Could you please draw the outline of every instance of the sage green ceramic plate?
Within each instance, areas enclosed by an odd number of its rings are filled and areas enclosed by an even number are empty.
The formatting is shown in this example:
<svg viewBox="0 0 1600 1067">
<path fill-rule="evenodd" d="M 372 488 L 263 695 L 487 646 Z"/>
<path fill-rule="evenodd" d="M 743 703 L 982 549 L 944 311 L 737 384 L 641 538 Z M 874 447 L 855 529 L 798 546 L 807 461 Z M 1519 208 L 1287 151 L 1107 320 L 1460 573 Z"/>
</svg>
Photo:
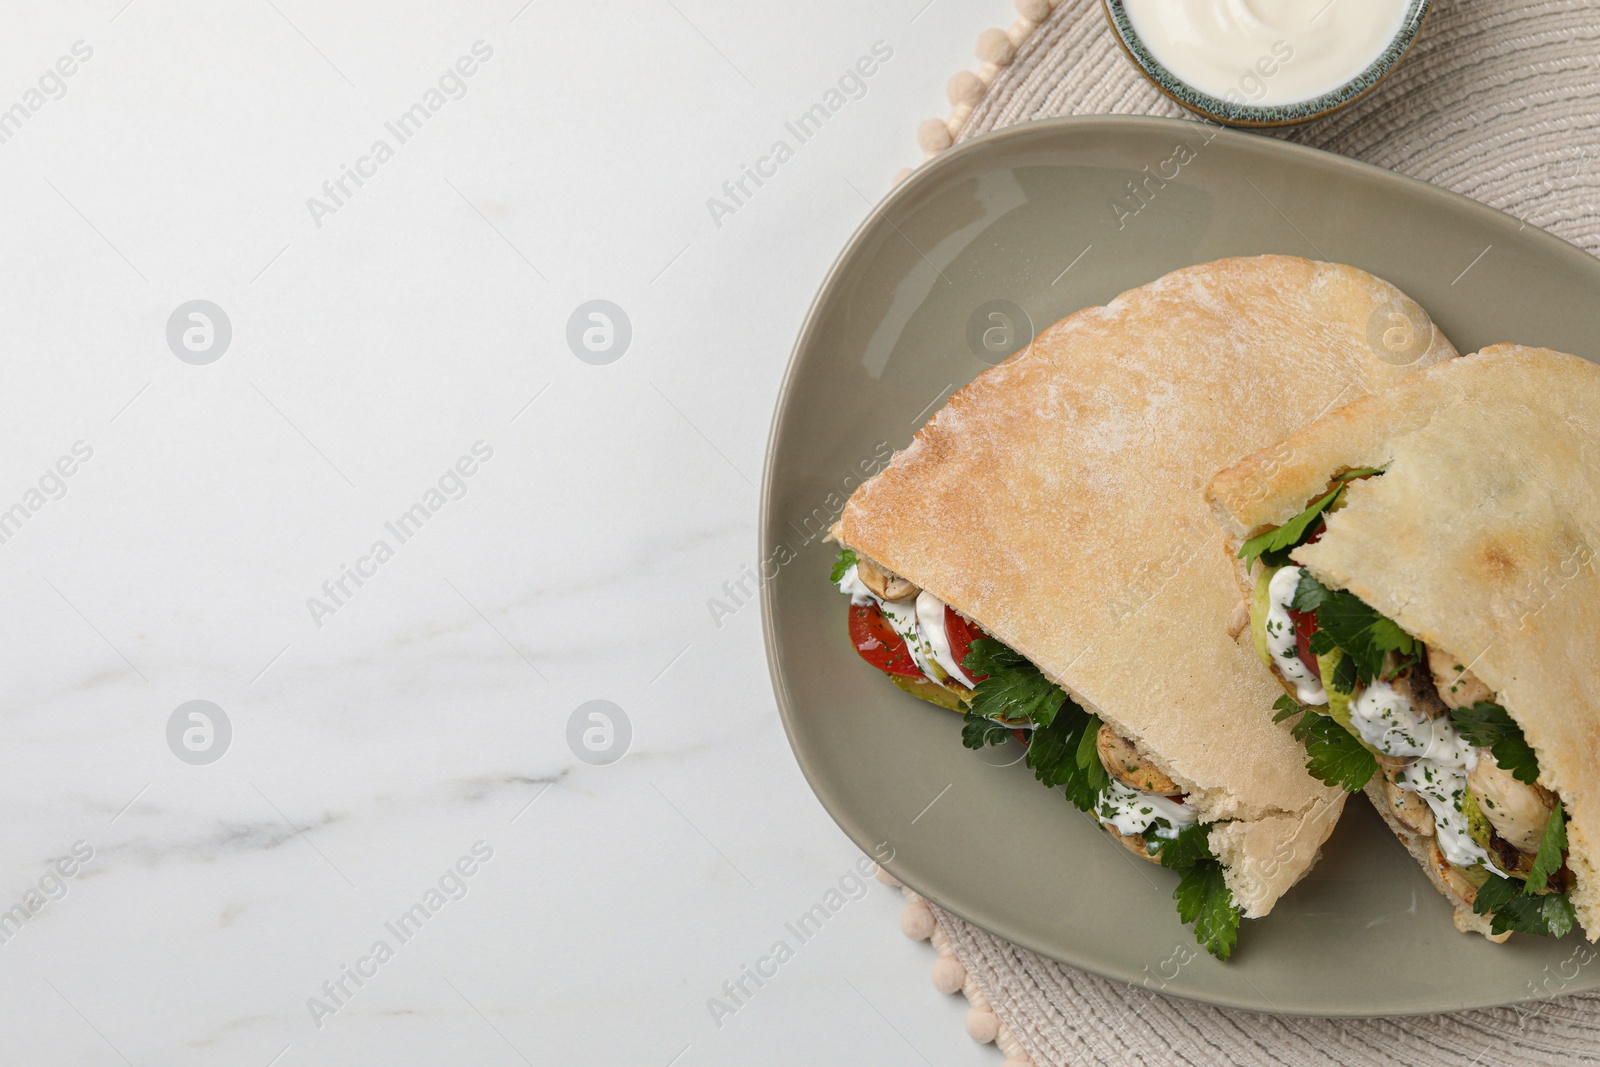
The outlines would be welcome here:
<svg viewBox="0 0 1600 1067">
<path fill-rule="evenodd" d="M 1265 1011 L 1325 1015 L 1401 1014 L 1500 1004 L 1600 986 L 1600 970 L 1570 967 L 1577 934 L 1558 942 L 1517 935 L 1502 947 L 1454 931 L 1450 909 L 1361 797 L 1354 798 L 1316 868 L 1263 921 L 1245 922 L 1233 960 L 1223 965 L 1201 952 L 1173 909 L 1174 874 L 1133 859 L 1020 765 L 1017 745 L 976 754 L 960 745 L 960 718 L 901 693 L 856 656 L 845 634 L 845 602 L 827 581 L 832 552 L 821 540 L 851 490 L 902 446 L 943 399 L 1044 325 L 1178 268 L 1226 256 L 1279 252 L 1353 264 L 1392 281 L 1422 304 L 1463 353 L 1500 340 L 1600 355 L 1600 262 L 1551 236 L 1467 199 L 1370 166 L 1264 137 L 1170 119 L 1095 117 L 1040 122 L 997 132 L 939 156 L 894 191 L 852 238 L 820 290 L 795 349 L 774 420 L 762 498 L 763 617 L 770 667 L 784 723 L 801 768 L 825 807 L 855 842 L 916 891 L 983 928 L 1065 963 L 1158 992 Z"/>
</svg>

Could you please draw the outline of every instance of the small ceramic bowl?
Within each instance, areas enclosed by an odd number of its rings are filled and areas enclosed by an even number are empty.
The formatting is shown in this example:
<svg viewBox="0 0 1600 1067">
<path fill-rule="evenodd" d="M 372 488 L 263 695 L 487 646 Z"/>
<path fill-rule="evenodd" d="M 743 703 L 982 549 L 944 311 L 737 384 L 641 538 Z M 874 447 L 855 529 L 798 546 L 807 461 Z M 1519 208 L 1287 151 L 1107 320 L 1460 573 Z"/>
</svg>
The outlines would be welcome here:
<svg viewBox="0 0 1600 1067">
<path fill-rule="evenodd" d="M 1398 65 L 1414 44 L 1431 7 L 1432 0 L 1411 0 L 1399 30 L 1384 51 L 1364 70 L 1339 87 L 1309 100 L 1279 104 L 1262 104 L 1224 99 L 1198 90 L 1177 77 L 1151 54 L 1133 27 L 1122 0 L 1102 0 L 1114 35 L 1135 66 L 1164 94 L 1187 109 L 1203 117 L 1228 126 L 1247 128 L 1289 126 L 1320 118 L 1346 107 L 1369 92 Z"/>
</svg>

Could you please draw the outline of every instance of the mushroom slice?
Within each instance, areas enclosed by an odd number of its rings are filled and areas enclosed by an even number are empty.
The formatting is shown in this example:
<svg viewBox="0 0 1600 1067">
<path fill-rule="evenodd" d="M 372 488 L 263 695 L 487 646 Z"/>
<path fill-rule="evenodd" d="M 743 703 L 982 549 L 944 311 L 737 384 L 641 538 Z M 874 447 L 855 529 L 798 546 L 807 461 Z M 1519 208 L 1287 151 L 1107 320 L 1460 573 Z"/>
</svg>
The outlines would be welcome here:
<svg viewBox="0 0 1600 1067">
<path fill-rule="evenodd" d="M 1429 647 L 1427 651 L 1428 664 L 1438 696 L 1447 707 L 1453 709 L 1470 706 L 1475 703 L 1493 700 L 1494 693 L 1451 654 Z"/>
<path fill-rule="evenodd" d="M 857 573 L 861 580 L 874 594 L 884 600 L 893 602 L 913 598 L 921 592 L 920 587 L 864 558 L 857 557 Z"/>
<path fill-rule="evenodd" d="M 1097 753 L 1102 764 L 1110 775 L 1132 789 L 1143 793 L 1167 796 L 1182 792 L 1181 788 L 1140 753 L 1132 742 L 1120 736 L 1108 725 L 1102 724 L 1096 739 Z"/>
<path fill-rule="evenodd" d="M 1412 666 L 1391 681 L 1392 687 L 1403 696 L 1418 711 L 1430 719 L 1437 719 L 1448 715 L 1449 707 L 1438 692 L 1431 672 L 1422 670 L 1419 666 Z"/>
<path fill-rule="evenodd" d="M 1468 787 L 1474 796 L 1482 813 L 1498 835 L 1515 848 L 1523 852 L 1536 853 L 1554 806 L 1554 796 L 1548 789 L 1520 781 L 1498 764 L 1488 748 L 1479 748 L 1477 766 L 1468 774 Z"/>
</svg>

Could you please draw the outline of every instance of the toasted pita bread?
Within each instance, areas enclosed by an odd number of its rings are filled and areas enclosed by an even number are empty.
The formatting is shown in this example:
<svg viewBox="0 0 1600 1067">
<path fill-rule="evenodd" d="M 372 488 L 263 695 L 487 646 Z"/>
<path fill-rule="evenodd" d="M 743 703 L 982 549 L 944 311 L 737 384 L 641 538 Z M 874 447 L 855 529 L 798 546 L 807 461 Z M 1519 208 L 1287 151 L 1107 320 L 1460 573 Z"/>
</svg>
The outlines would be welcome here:
<svg viewBox="0 0 1600 1067">
<path fill-rule="evenodd" d="M 1239 601 L 1201 492 L 1210 475 L 1344 400 L 1390 387 L 1416 368 L 1456 354 L 1418 307 L 1392 285 L 1354 268 L 1279 255 L 1224 260 L 1181 270 L 1055 324 L 1023 350 L 956 393 L 885 470 L 852 494 L 835 533 L 842 543 L 933 593 L 1028 658 L 1183 787 L 1205 821 L 1224 820 L 1209 836 L 1236 902 L 1249 918 L 1267 914 L 1281 894 L 1308 870 L 1342 809 L 1344 794 L 1309 777 L 1303 749 L 1271 717 L 1276 688 L 1255 661 L 1251 644 L 1229 640 L 1223 628 Z M 1368 337 L 1398 307 L 1422 333 L 1406 366 Z"/>
<path fill-rule="evenodd" d="M 1577 879 L 1571 902 L 1591 941 L 1600 935 L 1600 893 L 1593 850 L 1600 837 L 1600 580 L 1594 561 L 1600 538 L 1600 368 L 1578 357 L 1543 349 L 1500 344 L 1418 373 L 1386 394 L 1351 403 L 1219 475 L 1208 489 L 1231 550 L 1262 526 L 1281 524 L 1295 514 L 1339 472 L 1360 467 L 1385 467 L 1384 476 L 1350 484 L 1344 507 L 1329 517 L 1323 537 L 1290 555 L 1322 582 L 1352 592 L 1430 647 L 1454 656 L 1485 683 L 1520 726 L 1538 757 L 1542 782 L 1561 796 L 1568 818 L 1569 865 Z M 1483 919 L 1458 905 L 1457 926 Z M 1388 818 L 1387 804 L 1373 797 Z"/>
</svg>

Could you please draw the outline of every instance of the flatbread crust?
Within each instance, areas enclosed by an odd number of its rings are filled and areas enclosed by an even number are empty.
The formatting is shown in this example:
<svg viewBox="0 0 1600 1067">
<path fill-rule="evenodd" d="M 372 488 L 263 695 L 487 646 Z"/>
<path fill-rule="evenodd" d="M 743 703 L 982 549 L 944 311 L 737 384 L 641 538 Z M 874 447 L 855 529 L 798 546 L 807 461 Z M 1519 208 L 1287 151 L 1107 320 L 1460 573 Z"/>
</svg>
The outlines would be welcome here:
<svg viewBox="0 0 1600 1067">
<path fill-rule="evenodd" d="M 1393 386 L 1408 372 L 1456 353 L 1421 311 L 1392 285 L 1355 268 L 1278 255 L 1222 260 L 1178 271 L 1054 324 L 1023 350 L 955 394 L 884 471 L 858 488 L 846 505 L 835 535 L 846 545 L 926 588 L 1027 657 L 1182 785 L 1205 820 L 1238 820 L 1212 836 L 1213 848 L 1228 861 L 1228 884 L 1251 918 L 1264 914 L 1312 864 L 1345 799 L 1306 774 L 1304 749 L 1270 719 L 1277 688 L 1254 661 L 1253 648 L 1228 639 L 1224 628 L 1239 599 L 1201 492 L 1210 475 L 1344 400 Z M 1400 307 L 1421 330 L 1418 354 L 1405 366 L 1368 337 Z"/>
<path fill-rule="evenodd" d="M 1546 349 L 1499 345 L 1429 369 L 1383 395 L 1351 403 L 1217 476 L 1208 491 L 1231 549 L 1260 527 L 1285 522 L 1341 470 L 1368 466 L 1388 468 L 1383 476 L 1354 483 L 1320 540 L 1291 554 L 1322 582 L 1349 590 L 1430 646 L 1455 656 L 1495 692 L 1538 755 L 1543 782 L 1560 794 L 1568 815 L 1569 864 L 1577 878 L 1571 901 L 1591 941 L 1600 935 L 1600 892 L 1593 853 L 1600 832 L 1600 582 L 1593 546 L 1600 545 L 1600 366 Z"/>
</svg>

